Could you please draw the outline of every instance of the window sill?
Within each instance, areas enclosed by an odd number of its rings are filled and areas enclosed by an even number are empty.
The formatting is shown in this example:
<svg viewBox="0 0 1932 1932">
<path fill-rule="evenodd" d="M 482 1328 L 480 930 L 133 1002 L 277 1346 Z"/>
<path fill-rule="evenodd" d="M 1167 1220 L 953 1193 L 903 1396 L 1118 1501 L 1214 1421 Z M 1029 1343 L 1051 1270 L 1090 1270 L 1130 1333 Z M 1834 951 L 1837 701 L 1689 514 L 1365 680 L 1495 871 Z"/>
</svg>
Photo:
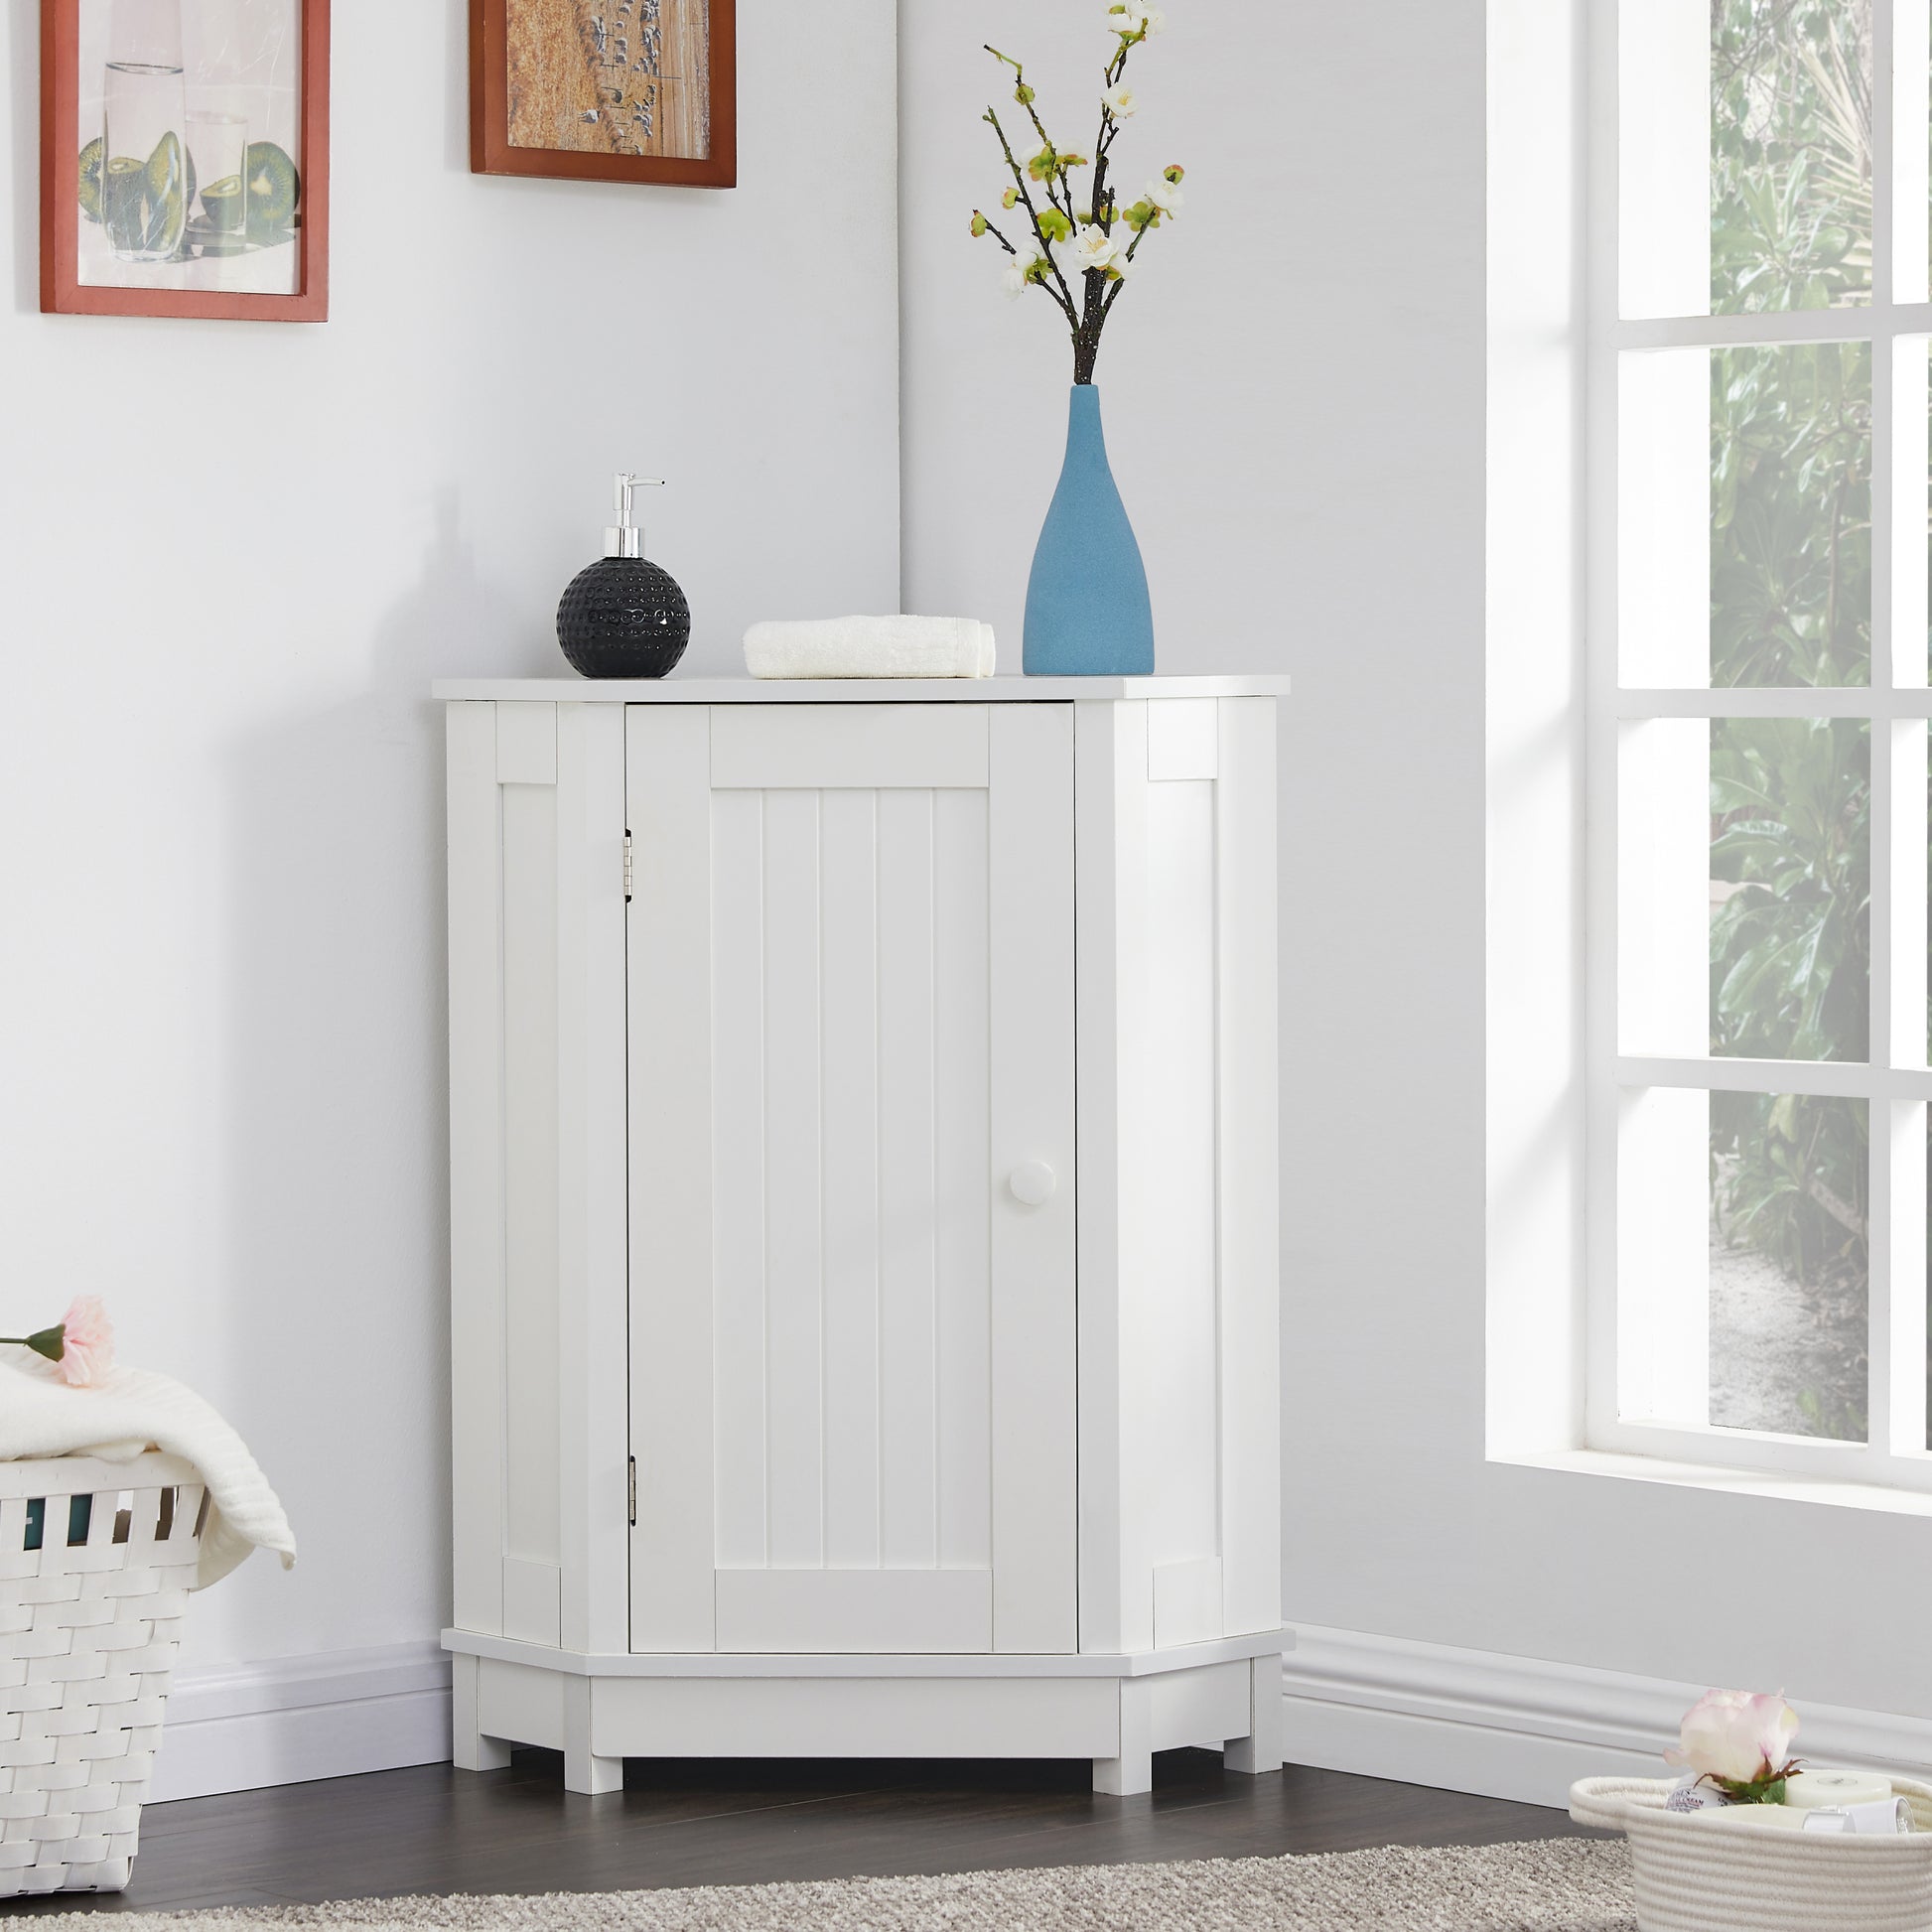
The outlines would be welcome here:
<svg viewBox="0 0 1932 1932">
<path fill-rule="evenodd" d="M 1932 1493 L 1841 1479 L 1690 1462 L 1608 1450 L 1573 1449 L 1489 1456 L 1494 1464 L 1663 1484 L 1772 1500 L 1814 1503 L 1932 1518 Z"/>
</svg>

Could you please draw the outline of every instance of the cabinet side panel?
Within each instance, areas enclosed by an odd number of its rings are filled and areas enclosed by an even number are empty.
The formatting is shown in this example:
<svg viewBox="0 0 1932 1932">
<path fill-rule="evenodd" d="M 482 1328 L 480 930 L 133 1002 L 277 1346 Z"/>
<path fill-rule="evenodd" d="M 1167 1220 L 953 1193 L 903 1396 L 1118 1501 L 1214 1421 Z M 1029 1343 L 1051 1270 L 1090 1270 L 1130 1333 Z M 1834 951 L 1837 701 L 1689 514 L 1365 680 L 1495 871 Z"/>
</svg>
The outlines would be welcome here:
<svg viewBox="0 0 1932 1932">
<path fill-rule="evenodd" d="M 1209 1564 L 1219 1553 L 1220 1349 L 1216 1257 L 1216 1132 L 1215 784 L 1207 779 L 1149 782 L 1145 795 L 1147 920 L 1134 975 L 1141 1011 L 1133 1031 L 1123 1028 L 1122 1135 L 1126 1183 L 1122 1201 L 1123 1480 L 1152 1577 L 1171 1566 Z"/>
<path fill-rule="evenodd" d="M 1072 706 L 1017 705 L 994 710 L 989 844 L 991 1095 L 990 1134 L 994 1648 L 1009 1653 L 1067 1653 L 1079 1647 L 1076 1304 L 1075 992 Z M 1031 1207 L 1015 1199 L 1009 1182 L 1017 1167 L 1037 1162 L 1053 1170 L 1058 1184 L 1048 1200 Z"/>
<path fill-rule="evenodd" d="M 1218 800 L 1220 1149 L 1219 1246 L 1223 1403 L 1223 1564 L 1226 1630 L 1230 1635 L 1274 1628 L 1281 1621 L 1279 1119 L 1279 1068 L 1277 706 L 1272 698 L 1221 701 Z"/>
<path fill-rule="evenodd" d="M 628 924 L 630 1189 L 630 1428 L 637 1468 L 637 1523 L 631 1538 L 631 1644 L 640 1651 L 709 1651 L 715 1647 L 713 1419 L 711 856 L 708 711 L 702 707 L 627 707 L 626 813 L 633 840 L 633 883 Z"/>
<path fill-rule="evenodd" d="M 565 704 L 558 717 L 560 1302 L 563 1387 L 582 1398 L 562 1403 L 561 1628 L 564 1648 L 595 1653 L 622 1651 L 628 1644 L 627 1417 L 627 1197 L 625 919 L 621 842 L 624 825 L 623 714 L 620 706 Z"/>
<path fill-rule="evenodd" d="M 500 830 L 494 705 L 456 701 L 447 710 L 450 1053 L 454 1623 L 461 1629 L 499 1636 L 502 1625 L 502 1051 L 500 954 Z"/>
<path fill-rule="evenodd" d="M 504 1171 L 505 1353 L 505 1557 L 555 1568 L 560 1562 L 558 1031 L 557 793 L 554 784 L 510 783 L 502 786 L 503 1006 L 505 1141 Z"/>
</svg>

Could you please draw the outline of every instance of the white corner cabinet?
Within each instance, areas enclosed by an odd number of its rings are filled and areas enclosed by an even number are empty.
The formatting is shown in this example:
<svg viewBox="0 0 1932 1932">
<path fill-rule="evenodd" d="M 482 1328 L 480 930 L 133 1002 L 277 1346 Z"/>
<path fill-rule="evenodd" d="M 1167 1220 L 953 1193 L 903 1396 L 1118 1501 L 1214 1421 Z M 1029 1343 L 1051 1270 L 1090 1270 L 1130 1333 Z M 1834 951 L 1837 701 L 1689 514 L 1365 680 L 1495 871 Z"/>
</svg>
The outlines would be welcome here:
<svg viewBox="0 0 1932 1932">
<path fill-rule="evenodd" d="M 561 1748 L 572 1790 L 616 1789 L 626 1755 L 1090 1757 L 1099 1789 L 1145 1791 L 1155 1750 L 1206 1743 L 1248 1772 L 1279 1766 L 1281 1706 L 1276 710 L 1283 679 L 1155 677 L 927 683 L 518 682 L 438 685 L 448 711 L 453 1246 L 455 1760 L 500 1765 L 514 1742 Z"/>
</svg>

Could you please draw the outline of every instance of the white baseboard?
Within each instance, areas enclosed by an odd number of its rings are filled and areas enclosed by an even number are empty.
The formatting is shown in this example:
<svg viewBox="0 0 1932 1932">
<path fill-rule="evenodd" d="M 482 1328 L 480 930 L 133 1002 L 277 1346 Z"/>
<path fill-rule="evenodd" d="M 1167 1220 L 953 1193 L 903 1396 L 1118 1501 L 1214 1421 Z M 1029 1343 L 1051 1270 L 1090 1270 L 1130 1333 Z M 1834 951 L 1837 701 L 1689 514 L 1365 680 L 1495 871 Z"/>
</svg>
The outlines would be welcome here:
<svg viewBox="0 0 1932 1932">
<path fill-rule="evenodd" d="M 1284 1662 L 1286 1755 L 1290 1762 L 1562 1808 L 1571 1782 L 1585 1775 L 1664 1775 L 1660 1752 L 1703 1686 L 1303 1624 Z M 161 1802 L 443 1761 L 450 1757 L 450 1662 L 438 1645 L 427 1642 L 180 1674 L 170 1700 L 152 1796 Z M 1932 1721 L 1805 1702 L 1801 1701 L 1805 1752 L 1815 1758 L 1927 1776 L 1932 1768 Z"/>
<path fill-rule="evenodd" d="M 162 1802 L 444 1761 L 451 1756 L 450 1661 L 434 1641 L 180 1673 L 168 1701 L 151 1801 Z"/>
<path fill-rule="evenodd" d="M 1286 1755 L 1290 1762 L 1562 1808 L 1573 1780 L 1589 1775 L 1667 1776 L 1660 1752 L 1677 1737 L 1679 1721 L 1704 1686 L 1297 1623 L 1297 1646 L 1285 1657 Z M 1803 1702 L 1801 1745 L 1808 1757 L 1924 1777 L 1932 1763 L 1932 1721 Z"/>
</svg>

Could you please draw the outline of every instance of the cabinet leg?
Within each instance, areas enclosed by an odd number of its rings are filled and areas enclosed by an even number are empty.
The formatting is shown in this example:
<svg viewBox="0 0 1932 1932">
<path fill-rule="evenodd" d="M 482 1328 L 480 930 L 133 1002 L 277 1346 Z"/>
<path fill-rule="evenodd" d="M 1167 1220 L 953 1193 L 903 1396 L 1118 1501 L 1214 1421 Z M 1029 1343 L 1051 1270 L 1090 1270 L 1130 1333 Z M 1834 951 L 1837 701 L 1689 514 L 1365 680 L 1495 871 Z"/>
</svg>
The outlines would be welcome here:
<svg viewBox="0 0 1932 1932">
<path fill-rule="evenodd" d="M 1247 1737 L 1226 1740 L 1224 1747 L 1224 1769 L 1238 1773 L 1259 1774 L 1279 1771 L 1283 1764 L 1283 1734 L 1284 1723 L 1281 1657 L 1269 1656 L 1253 1660 L 1251 1671 L 1251 1731 Z"/>
<path fill-rule="evenodd" d="M 598 1796 L 622 1790 L 623 1758 L 592 1754 L 592 1681 L 582 1676 L 565 1679 L 565 1788 L 572 1792 Z"/>
<path fill-rule="evenodd" d="M 1120 1756 L 1093 1759 L 1093 1789 L 1100 1793 L 1125 1796 L 1149 1792 L 1152 1787 L 1152 1681 L 1145 1679 L 1122 1679 L 1119 1684 L 1120 1706 Z"/>
<path fill-rule="evenodd" d="M 510 1763 L 511 1747 L 509 1741 L 483 1734 L 478 1727 L 479 1659 L 460 1654 L 453 1657 L 452 1704 L 453 1762 L 457 1768 L 472 1771 L 503 1769 Z"/>
</svg>

